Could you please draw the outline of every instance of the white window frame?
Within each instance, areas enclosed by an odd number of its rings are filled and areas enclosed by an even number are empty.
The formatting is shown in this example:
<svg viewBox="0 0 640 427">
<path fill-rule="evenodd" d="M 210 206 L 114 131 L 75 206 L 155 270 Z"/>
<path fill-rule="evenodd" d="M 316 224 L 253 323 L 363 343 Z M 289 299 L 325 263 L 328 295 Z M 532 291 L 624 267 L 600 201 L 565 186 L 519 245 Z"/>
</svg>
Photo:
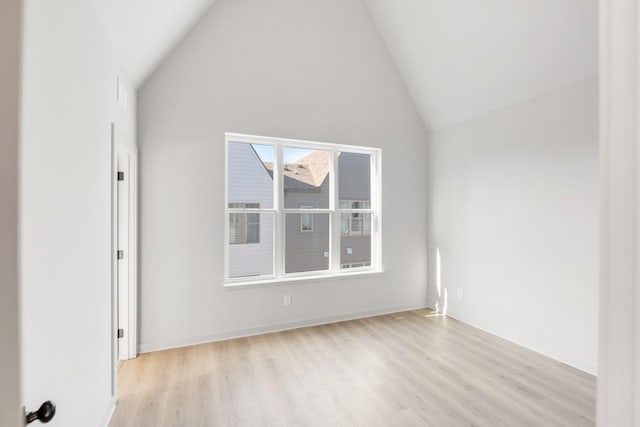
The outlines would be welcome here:
<svg viewBox="0 0 640 427">
<path fill-rule="evenodd" d="M 313 214 L 302 212 L 300 215 L 300 231 L 304 233 L 312 233 L 314 228 L 314 218 Z M 310 229 L 304 229 L 303 226 L 304 222 L 303 219 L 304 215 L 309 215 L 310 221 Z M 302 205 L 301 204 L 300 209 L 313 209 L 314 207 L 310 205 Z"/>
<path fill-rule="evenodd" d="M 302 280 L 322 279 L 382 272 L 382 261 L 381 163 L 381 149 L 377 148 L 279 138 L 232 133 L 225 133 L 225 216 L 224 251 L 225 255 L 224 270 L 224 286 L 235 286 L 273 284 Z M 274 208 L 246 209 L 229 209 L 228 189 L 229 185 L 229 143 L 242 143 L 274 146 L 273 176 L 274 190 Z M 230 213 L 272 213 L 274 217 L 274 244 L 273 275 L 229 278 L 229 217 Z M 284 166 L 283 151 L 284 147 L 330 151 L 329 179 L 330 203 L 327 209 L 312 208 L 284 209 Z M 329 214 L 330 222 L 330 261 L 328 270 L 296 273 L 285 273 L 285 227 L 286 214 L 295 214 L 310 213 L 320 213 Z M 370 156 L 371 188 L 371 205 L 369 209 L 339 209 L 338 180 L 338 160 L 340 152 L 365 154 Z M 371 213 L 371 266 L 342 269 L 340 260 L 341 214 Z"/>
</svg>

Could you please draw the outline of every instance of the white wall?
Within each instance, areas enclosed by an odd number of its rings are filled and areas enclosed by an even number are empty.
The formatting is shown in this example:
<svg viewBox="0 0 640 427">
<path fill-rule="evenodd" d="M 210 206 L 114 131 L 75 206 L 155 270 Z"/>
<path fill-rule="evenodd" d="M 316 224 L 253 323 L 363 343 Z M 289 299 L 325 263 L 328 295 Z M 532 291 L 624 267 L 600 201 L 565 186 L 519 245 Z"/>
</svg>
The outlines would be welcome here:
<svg viewBox="0 0 640 427">
<path fill-rule="evenodd" d="M 407 92 L 363 4 L 358 0 L 219 0 L 139 91 L 139 140 L 141 155 L 141 350 L 146 351 L 271 329 L 376 312 L 426 305 L 426 196 L 415 188 L 426 181 L 426 136 Z M 223 288 L 224 244 L 224 132 L 242 133 L 380 147 L 383 151 L 383 276 L 235 290 Z M 283 294 L 292 294 L 292 307 L 282 307 Z"/>
<path fill-rule="evenodd" d="M 111 402 L 111 183 L 111 155 L 110 124 L 114 121 L 124 140 L 133 141 L 135 97 L 130 92 L 128 110 L 116 105 L 116 84 L 119 68 L 89 3 L 83 0 L 62 0 L 50 1 L 26 0 L 25 5 L 22 111 L 21 170 L 21 249 L 23 373 L 24 404 L 29 408 L 37 408 L 45 400 L 54 400 L 58 410 L 52 426 L 98 426 L 105 418 Z"/>
<path fill-rule="evenodd" d="M 20 0 L 3 0 L 0 4 L 0 56 L 3 62 L 0 71 L 0 263 L 0 358 L 0 425 L 10 427 L 21 425 L 20 378 L 19 363 L 20 359 L 18 282 L 18 182 L 19 118 L 20 54 L 22 11 Z"/>
<path fill-rule="evenodd" d="M 595 77 L 520 104 L 488 114 L 429 136 L 430 204 L 429 233 L 431 271 L 429 305 L 443 307 L 447 293 L 447 314 L 490 332 L 592 373 L 597 367 L 598 295 L 598 112 L 597 81 Z M 440 296 L 437 284 L 437 251 L 440 256 Z M 462 298 L 457 297 L 458 289 L 462 289 Z"/>
</svg>

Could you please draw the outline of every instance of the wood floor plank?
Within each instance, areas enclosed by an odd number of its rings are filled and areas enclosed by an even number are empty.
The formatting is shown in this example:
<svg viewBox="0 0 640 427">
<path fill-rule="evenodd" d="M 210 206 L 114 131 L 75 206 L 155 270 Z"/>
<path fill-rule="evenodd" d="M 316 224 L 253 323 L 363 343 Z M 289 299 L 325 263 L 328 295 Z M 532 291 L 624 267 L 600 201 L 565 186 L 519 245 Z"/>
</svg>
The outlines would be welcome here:
<svg viewBox="0 0 640 427">
<path fill-rule="evenodd" d="M 119 366 L 119 400 L 110 427 L 164 426 L 168 427 L 251 426 L 493 426 L 595 426 L 595 404 L 596 382 L 592 376 L 453 319 L 424 309 L 195 346 L 142 355 Z"/>
</svg>

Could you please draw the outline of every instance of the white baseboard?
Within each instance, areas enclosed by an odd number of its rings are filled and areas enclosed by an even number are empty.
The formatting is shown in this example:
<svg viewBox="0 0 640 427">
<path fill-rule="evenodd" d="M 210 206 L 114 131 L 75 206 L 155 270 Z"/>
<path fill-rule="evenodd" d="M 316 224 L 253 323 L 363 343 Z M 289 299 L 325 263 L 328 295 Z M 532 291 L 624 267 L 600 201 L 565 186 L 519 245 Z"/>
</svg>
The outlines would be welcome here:
<svg viewBox="0 0 640 427">
<path fill-rule="evenodd" d="M 277 332 L 344 321 L 352 320 L 393 313 L 425 308 L 430 306 L 401 305 L 357 312 L 337 314 L 335 315 L 304 319 L 296 321 L 270 324 L 253 327 L 223 331 L 207 335 L 194 337 L 175 339 L 160 343 L 140 344 L 139 353 L 146 353 L 172 349 L 238 338 L 253 336 L 261 334 Z M 468 325 L 515 344 L 595 376 L 597 372 L 597 366 L 580 358 L 575 358 L 554 349 L 547 348 L 539 343 L 531 343 L 526 340 L 505 336 L 495 333 L 493 329 L 482 324 L 468 320 L 460 316 L 448 314 L 446 315 Z"/>
<path fill-rule="evenodd" d="M 495 333 L 493 329 L 477 322 L 469 321 L 461 316 L 451 314 L 447 312 L 447 316 L 497 337 L 557 361 L 597 377 L 597 366 L 581 358 L 569 355 L 563 352 L 540 343 L 535 343 L 526 339 L 510 337 L 505 336 Z"/>
<path fill-rule="evenodd" d="M 231 339 L 289 330 L 305 327 L 314 326 L 344 321 L 353 320 L 375 316 L 419 309 L 425 308 L 424 305 L 401 305 L 357 312 L 337 314 L 333 315 L 299 320 L 290 322 L 276 323 L 247 328 L 228 330 L 202 336 L 174 339 L 159 343 L 148 343 L 140 344 L 139 349 L 139 353 L 146 353 L 203 344 Z"/>
<path fill-rule="evenodd" d="M 108 427 L 112 417 L 115 411 L 116 405 L 116 400 L 117 400 L 114 396 L 111 400 L 103 417 L 103 421 L 100 425 L 104 427 Z"/>
</svg>

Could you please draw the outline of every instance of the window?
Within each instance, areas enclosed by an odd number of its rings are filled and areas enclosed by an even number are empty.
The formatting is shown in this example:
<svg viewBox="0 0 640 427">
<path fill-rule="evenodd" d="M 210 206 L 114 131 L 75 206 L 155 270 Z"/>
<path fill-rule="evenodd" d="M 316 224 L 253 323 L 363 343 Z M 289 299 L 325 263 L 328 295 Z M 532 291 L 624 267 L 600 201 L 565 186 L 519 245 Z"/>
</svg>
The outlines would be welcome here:
<svg viewBox="0 0 640 427">
<path fill-rule="evenodd" d="M 341 228 L 343 236 L 367 236 L 371 234 L 371 215 L 364 213 L 356 212 L 349 215 L 345 215 L 341 220 Z M 358 210 L 361 209 L 370 209 L 370 201 L 340 201 L 341 208 Z"/>
<path fill-rule="evenodd" d="M 313 213 L 304 212 L 300 214 L 300 232 L 313 232 Z M 313 206 L 306 206 L 302 205 L 304 206 L 300 206 L 301 209 L 313 209 Z"/>
<path fill-rule="evenodd" d="M 260 243 L 260 214 L 256 213 L 232 213 L 229 217 L 230 224 L 229 225 L 229 244 L 239 244 Z M 234 209 L 259 209 L 260 205 L 259 203 L 229 203 L 229 208 Z"/>
<path fill-rule="evenodd" d="M 232 134 L 226 134 L 226 219 L 225 282 L 233 284 L 251 283 L 330 274 L 350 274 L 358 270 L 375 271 L 380 269 L 380 172 L 381 153 L 380 149 Z"/>
<path fill-rule="evenodd" d="M 355 268 L 366 267 L 370 265 L 370 263 L 344 263 L 346 264 L 342 264 L 341 267 L 343 269 Z"/>
</svg>

